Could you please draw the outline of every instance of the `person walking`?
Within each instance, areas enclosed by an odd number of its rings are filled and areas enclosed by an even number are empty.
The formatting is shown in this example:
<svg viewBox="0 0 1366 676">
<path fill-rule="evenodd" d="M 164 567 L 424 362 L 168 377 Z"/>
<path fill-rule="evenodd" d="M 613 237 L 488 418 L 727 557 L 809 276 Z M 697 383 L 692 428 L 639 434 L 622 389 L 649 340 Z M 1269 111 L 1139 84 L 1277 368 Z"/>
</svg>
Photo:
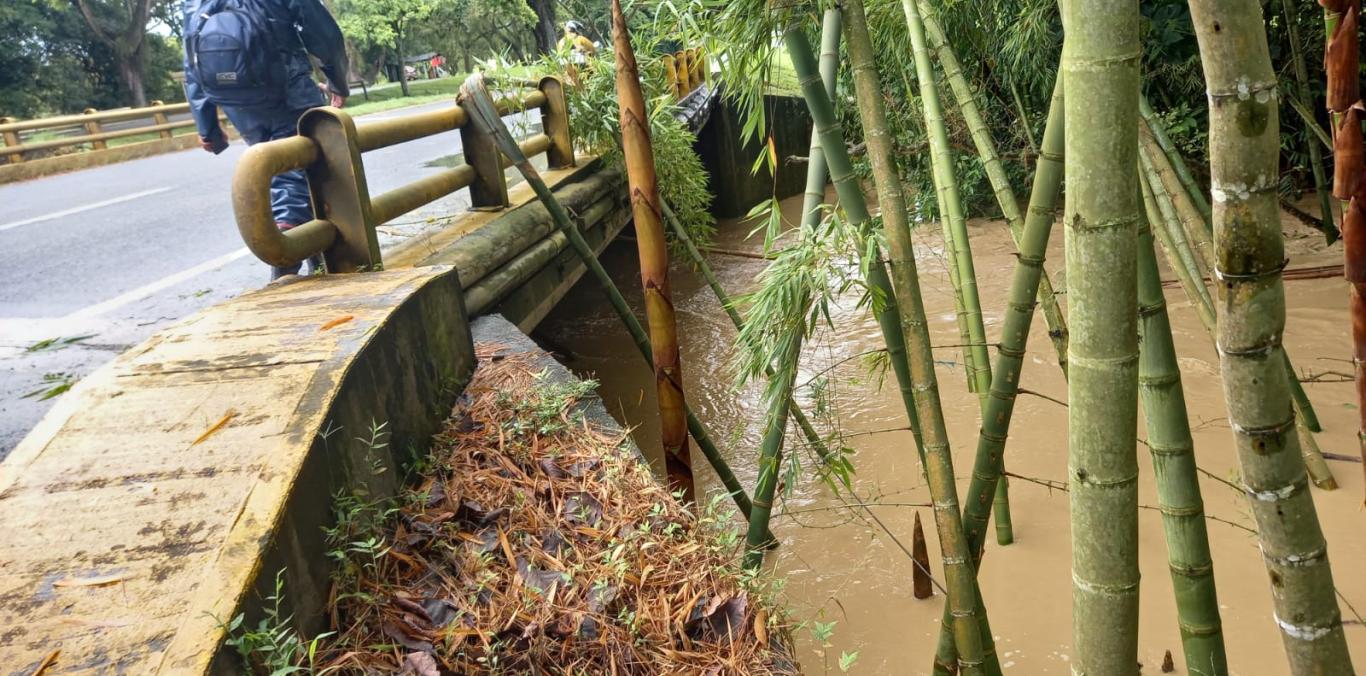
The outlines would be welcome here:
<svg viewBox="0 0 1366 676">
<path fill-rule="evenodd" d="M 183 0 L 185 63 L 185 89 L 203 149 L 218 155 L 229 145 L 217 116 L 220 108 L 248 145 L 296 135 L 299 117 L 308 109 L 325 105 L 341 108 L 349 95 L 347 59 L 342 31 L 321 0 Z M 271 184 L 272 211 L 277 227 L 285 231 L 315 218 L 304 171 L 294 170 L 273 177 Z M 300 271 L 301 264 L 272 268 L 272 281 Z M 326 83 L 315 83 L 309 55 L 319 60 Z M 308 259 L 309 275 L 323 266 L 319 256 Z"/>
</svg>

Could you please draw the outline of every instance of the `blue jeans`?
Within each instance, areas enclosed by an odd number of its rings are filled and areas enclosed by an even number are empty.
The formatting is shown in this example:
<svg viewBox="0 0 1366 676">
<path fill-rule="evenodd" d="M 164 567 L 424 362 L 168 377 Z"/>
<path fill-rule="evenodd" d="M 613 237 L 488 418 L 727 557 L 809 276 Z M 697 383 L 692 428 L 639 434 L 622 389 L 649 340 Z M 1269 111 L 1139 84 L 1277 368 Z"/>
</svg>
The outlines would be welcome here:
<svg viewBox="0 0 1366 676">
<path fill-rule="evenodd" d="M 291 110 L 283 108 L 225 108 L 224 112 L 243 139 L 249 145 L 271 140 L 296 136 L 298 119 L 306 110 Z M 293 170 L 273 177 L 271 183 L 272 212 L 277 225 L 284 229 L 306 223 L 314 218 L 310 193 L 305 175 L 302 170 Z M 301 264 L 280 267 L 272 266 L 272 280 L 291 274 L 297 274 L 301 268 Z M 316 256 L 307 260 L 310 275 L 321 267 L 321 259 Z"/>
</svg>

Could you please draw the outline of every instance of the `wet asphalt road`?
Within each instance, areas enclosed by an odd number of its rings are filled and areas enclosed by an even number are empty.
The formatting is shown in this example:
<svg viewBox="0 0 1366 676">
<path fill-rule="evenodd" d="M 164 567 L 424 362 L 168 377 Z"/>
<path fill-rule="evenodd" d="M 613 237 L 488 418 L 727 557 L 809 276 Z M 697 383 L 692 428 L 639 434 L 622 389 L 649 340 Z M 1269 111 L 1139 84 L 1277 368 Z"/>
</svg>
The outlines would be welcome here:
<svg viewBox="0 0 1366 676">
<path fill-rule="evenodd" d="M 233 219 L 229 190 L 234 167 L 245 146 L 238 141 L 218 157 L 195 149 L 14 184 L 0 185 L 0 460 L 11 450 L 57 400 L 41 398 L 64 383 L 75 381 L 160 329 L 200 309 L 266 283 L 270 270 L 244 249 Z M 427 176 L 459 160 L 460 136 L 455 131 L 364 154 L 367 178 L 372 195 Z M 430 218 L 462 212 L 468 204 L 464 190 L 402 217 L 382 229 L 381 243 L 431 227 Z M 442 102 L 400 110 L 386 111 L 359 119 L 360 123 L 453 105 Z"/>
</svg>

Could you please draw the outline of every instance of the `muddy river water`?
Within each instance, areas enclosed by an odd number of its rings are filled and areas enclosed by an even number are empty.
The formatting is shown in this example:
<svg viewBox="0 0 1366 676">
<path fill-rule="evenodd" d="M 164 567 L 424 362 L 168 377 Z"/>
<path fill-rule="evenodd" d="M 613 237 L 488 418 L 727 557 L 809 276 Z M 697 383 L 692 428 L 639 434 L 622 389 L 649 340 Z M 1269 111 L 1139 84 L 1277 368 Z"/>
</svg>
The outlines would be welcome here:
<svg viewBox="0 0 1366 676">
<path fill-rule="evenodd" d="M 827 488 L 807 475 L 776 508 L 774 530 L 783 543 L 769 560 L 787 580 L 783 598 L 797 621 L 835 623 L 829 639 L 817 641 L 809 627 L 798 630 L 799 656 L 807 674 L 840 673 L 839 657 L 857 651 L 850 674 L 928 674 L 939 626 L 943 595 L 920 601 L 912 598 L 911 562 L 881 533 L 857 518 Z M 1046 483 L 1066 480 L 1066 387 L 1040 317 L 1036 314 L 1020 386 L 1044 396 L 1024 395 L 1018 399 L 1006 454 L 1008 470 L 1041 483 L 1015 479 L 1009 485 L 1016 543 L 1003 547 L 990 540 L 980 579 L 1004 670 L 1016 674 L 1068 674 L 1071 637 L 1068 497 Z M 899 397 L 893 385 L 880 386 L 852 356 L 883 347 L 877 324 L 848 299 L 831 328 L 820 332 L 807 348 L 799 383 L 831 367 L 830 398 L 846 443 L 856 450 L 856 492 L 908 544 L 916 511 L 925 522 L 935 577 L 942 572 L 925 488 Z M 687 397 L 710 426 L 745 486 L 753 486 L 763 411 L 758 388 L 735 389 L 728 366 L 736 333 L 702 279 L 676 261 L 672 273 Z M 1243 676 L 1287 674 L 1266 575 L 1243 494 L 1213 478 L 1201 476 L 1231 672 Z M 610 411 L 635 429 L 635 440 L 656 462 L 659 451 L 653 380 L 593 283 L 584 279 L 537 331 L 537 337 L 579 373 L 596 379 Z M 1351 371 L 1346 285 L 1339 276 L 1287 282 L 1288 328 L 1284 340 L 1303 375 L 1320 377 L 1305 385 L 1325 429 L 1317 438 L 1326 453 L 1357 454 L 1354 386 L 1341 377 Z M 1329 460 L 1340 490 L 1312 492 L 1328 541 L 1349 644 L 1358 670 L 1366 667 L 1366 517 L 1361 464 Z M 1215 477 L 1237 482 L 1237 467 L 1213 346 L 1179 288 L 1168 288 L 1167 295 L 1200 466 Z M 1185 673 L 1160 516 L 1156 509 L 1140 509 L 1141 599 L 1140 658 L 1146 674 L 1159 673 L 1165 651 L 1171 650 L 1179 673 Z M 961 496 L 965 493 L 979 422 L 977 397 L 968 393 L 959 348 L 947 347 L 934 351 Z M 989 340 L 998 337 L 1015 251 L 1003 222 L 976 221 L 969 225 Z M 915 237 L 933 343 L 944 346 L 960 344 L 938 226 L 918 228 Z M 1317 234 L 1286 220 L 1291 267 L 1341 263 L 1341 245 L 1324 250 Z M 750 290 L 765 261 L 714 253 L 709 261 L 732 294 Z M 632 242 L 610 246 L 603 258 L 623 292 L 639 307 L 640 287 Z M 713 245 L 719 249 L 757 251 L 762 242 L 748 239 L 749 226 L 722 222 Z M 1157 499 L 1148 453 L 1140 446 L 1140 504 L 1155 508 Z M 1060 224 L 1053 232 L 1048 267 L 1062 290 L 1062 233 Z M 718 484 L 700 454 L 693 453 L 700 483 L 714 490 Z"/>
</svg>

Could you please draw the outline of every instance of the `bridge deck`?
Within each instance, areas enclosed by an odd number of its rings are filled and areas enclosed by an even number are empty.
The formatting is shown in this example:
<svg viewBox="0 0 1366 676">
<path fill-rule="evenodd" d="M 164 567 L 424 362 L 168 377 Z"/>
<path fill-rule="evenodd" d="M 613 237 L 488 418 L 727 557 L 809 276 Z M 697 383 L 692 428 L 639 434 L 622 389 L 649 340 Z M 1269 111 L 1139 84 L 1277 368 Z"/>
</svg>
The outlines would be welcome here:
<svg viewBox="0 0 1366 676">
<path fill-rule="evenodd" d="M 525 183 L 511 187 L 512 210 L 467 213 L 445 229 L 409 239 L 385 253 L 386 272 L 306 278 L 254 291 L 195 315 L 127 352 L 76 385 L 0 466 L 0 530 L 11 535 L 0 539 L 0 675 L 29 674 L 50 658 L 46 673 L 205 673 L 224 636 L 224 624 L 283 567 L 293 588 L 308 589 L 303 576 L 325 577 L 320 528 L 327 521 L 338 458 L 320 461 L 320 435 L 346 421 L 331 443 L 356 447 L 368 421 L 389 422 L 391 449 L 424 448 L 435 421 L 430 410 L 447 393 L 462 350 L 452 344 L 465 322 L 460 286 L 497 285 L 500 290 L 480 290 L 490 306 L 537 271 L 516 262 L 551 234 L 546 224 L 525 215 L 535 197 Z M 596 223 L 610 215 L 612 224 L 594 233 L 602 246 L 625 223 L 619 177 L 589 159 L 573 169 L 546 171 L 545 179 L 583 209 L 601 203 Z M 324 598 L 293 598 L 299 616 L 320 610 Z"/>
</svg>

